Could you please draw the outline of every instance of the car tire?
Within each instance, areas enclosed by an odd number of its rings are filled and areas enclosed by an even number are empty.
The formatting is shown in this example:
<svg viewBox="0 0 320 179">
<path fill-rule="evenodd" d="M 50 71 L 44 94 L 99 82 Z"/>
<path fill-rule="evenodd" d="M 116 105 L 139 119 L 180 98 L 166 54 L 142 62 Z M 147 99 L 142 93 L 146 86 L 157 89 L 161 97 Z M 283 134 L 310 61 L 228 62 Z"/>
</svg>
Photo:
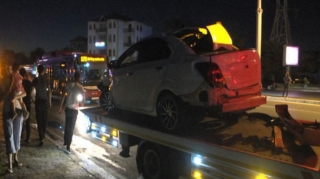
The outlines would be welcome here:
<svg viewBox="0 0 320 179">
<path fill-rule="evenodd" d="M 103 92 L 100 96 L 99 98 L 100 106 L 105 110 L 109 112 L 113 110 L 114 110 L 114 102 L 112 96 L 108 93 L 110 92 Z"/>
<path fill-rule="evenodd" d="M 143 176 L 143 178 L 152 179 L 171 179 L 178 178 L 177 168 L 174 167 L 176 166 L 172 166 L 172 162 L 170 159 L 170 152 L 168 148 L 155 145 L 146 144 L 139 148 L 136 160 L 139 171 Z"/>
<path fill-rule="evenodd" d="M 184 124 L 186 124 L 185 115 L 185 111 L 183 105 L 183 103 L 178 100 L 174 95 L 171 94 L 161 95 L 160 97 L 157 104 L 157 117 L 163 129 L 169 132 L 177 132 L 182 130 L 183 123 Z"/>
</svg>

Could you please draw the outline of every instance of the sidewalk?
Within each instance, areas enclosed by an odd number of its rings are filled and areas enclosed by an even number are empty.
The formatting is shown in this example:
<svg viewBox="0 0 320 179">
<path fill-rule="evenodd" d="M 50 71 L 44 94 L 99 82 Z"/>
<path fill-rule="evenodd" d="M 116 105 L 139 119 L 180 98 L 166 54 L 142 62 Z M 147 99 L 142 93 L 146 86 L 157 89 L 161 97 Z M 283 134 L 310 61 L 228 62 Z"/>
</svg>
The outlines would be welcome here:
<svg viewBox="0 0 320 179">
<path fill-rule="evenodd" d="M 19 160 L 23 163 L 23 167 L 14 167 L 12 174 L 6 174 L 7 164 L 7 158 L 3 132 L 2 111 L 2 103 L 0 103 L 0 163 L 0 179 L 15 179 L 19 178 L 28 179 L 58 179 L 67 178 L 78 179 L 97 178 L 101 178 L 100 175 L 95 172 L 91 174 L 88 165 L 71 152 L 71 154 L 67 153 L 64 146 L 60 146 L 54 143 L 51 138 L 47 135 L 44 141 L 44 145 L 41 147 L 38 146 L 38 131 L 34 128 L 31 129 L 31 139 L 29 143 L 21 143 L 21 148 L 19 152 Z"/>
</svg>

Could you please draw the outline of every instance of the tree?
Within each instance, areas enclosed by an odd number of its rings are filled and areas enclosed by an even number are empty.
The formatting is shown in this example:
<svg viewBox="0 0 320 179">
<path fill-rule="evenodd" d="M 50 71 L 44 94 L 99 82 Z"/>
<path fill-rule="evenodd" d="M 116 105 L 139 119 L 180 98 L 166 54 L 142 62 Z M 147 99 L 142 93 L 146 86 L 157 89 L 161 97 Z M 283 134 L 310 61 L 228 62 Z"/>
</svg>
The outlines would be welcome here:
<svg viewBox="0 0 320 179">
<path fill-rule="evenodd" d="M 30 64 L 35 63 L 36 63 L 38 59 L 43 58 L 41 57 L 45 54 L 45 50 L 41 48 L 37 47 L 39 48 L 37 48 L 34 50 L 30 52 L 30 59 L 29 57 L 30 61 Z"/>
<path fill-rule="evenodd" d="M 15 56 L 15 62 L 16 62 L 23 65 L 25 64 L 29 64 L 29 59 L 25 54 L 21 53 L 16 53 Z"/>
</svg>

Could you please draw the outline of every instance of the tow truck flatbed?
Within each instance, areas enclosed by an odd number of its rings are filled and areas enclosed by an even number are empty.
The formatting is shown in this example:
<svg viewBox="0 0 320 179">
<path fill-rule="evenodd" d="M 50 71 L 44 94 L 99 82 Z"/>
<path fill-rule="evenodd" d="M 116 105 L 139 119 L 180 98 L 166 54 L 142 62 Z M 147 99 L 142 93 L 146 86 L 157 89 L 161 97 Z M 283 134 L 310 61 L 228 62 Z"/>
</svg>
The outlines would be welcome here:
<svg viewBox="0 0 320 179">
<path fill-rule="evenodd" d="M 254 113 L 238 116 L 205 116 L 201 122 L 191 126 L 182 133 L 176 134 L 171 134 L 163 132 L 157 127 L 155 118 L 126 112 L 122 112 L 117 114 L 109 114 L 99 107 L 81 110 L 83 113 L 90 118 L 91 122 L 110 127 L 120 131 L 120 135 L 129 136 L 134 139 L 125 138 L 125 142 L 119 141 L 122 146 L 129 147 L 135 145 L 139 145 L 138 150 L 143 147 L 141 143 L 146 142 L 161 146 L 161 149 L 167 149 L 177 151 L 190 157 L 190 164 L 191 178 L 255 178 L 259 177 L 264 178 L 290 178 L 313 179 L 320 178 L 319 165 L 319 158 L 320 150 L 319 146 L 305 145 L 299 144 L 292 135 L 281 122 L 280 118 L 273 118 L 265 114 L 258 113 Z M 145 172 L 139 158 L 140 154 L 137 154 L 137 163 L 139 172 Z M 158 155 L 165 158 L 161 160 L 176 160 L 171 156 Z M 274 141 L 280 138 L 283 145 L 279 147 Z M 173 172 L 171 168 L 169 172 Z"/>
</svg>

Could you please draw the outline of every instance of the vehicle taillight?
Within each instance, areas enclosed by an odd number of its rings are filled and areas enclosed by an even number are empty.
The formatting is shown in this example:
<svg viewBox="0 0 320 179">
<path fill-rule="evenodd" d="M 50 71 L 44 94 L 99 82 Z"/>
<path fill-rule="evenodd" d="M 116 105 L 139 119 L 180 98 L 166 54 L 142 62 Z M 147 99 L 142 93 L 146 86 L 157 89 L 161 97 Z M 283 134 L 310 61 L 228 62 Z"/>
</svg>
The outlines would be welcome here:
<svg viewBox="0 0 320 179">
<path fill-rule="evenodd" d="M 209 84 L 210 86 L 215 87 L 222 87 L 224 84 L 225 86 L 225 80 L 222 74 L 220 69 L 217 64 L 209 63 L 198 63 L 196 66 L 196 67 L 206 80 Z"/>
<path fill-rule="evenodd" d="M 214 87 L 220 87 L 224 85 L 225 83 L 225 81 L 222 74 L 220 69 L 219 69 L 218 65 L 215 64 L 211 65 L 211 67 L 210 72 L 211 70 L 211 76 L 208 77 L 210 77 Z"/>
</svg>

